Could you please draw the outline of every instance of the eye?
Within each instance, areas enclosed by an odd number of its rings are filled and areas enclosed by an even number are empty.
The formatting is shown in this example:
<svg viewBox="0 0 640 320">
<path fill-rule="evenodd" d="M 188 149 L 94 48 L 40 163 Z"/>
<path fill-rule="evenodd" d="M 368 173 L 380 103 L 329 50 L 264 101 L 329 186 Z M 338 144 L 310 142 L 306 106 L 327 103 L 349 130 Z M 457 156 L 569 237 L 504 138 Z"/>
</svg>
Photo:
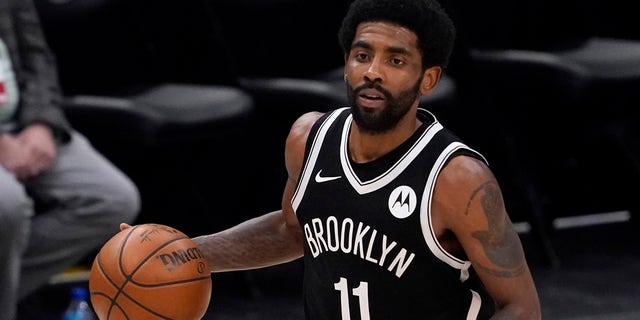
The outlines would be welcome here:
<svg viewBox="0 0 640 320">
<path fill-rule="evenodd" d="M 395 66 L 400 66 L 405 64 L 404 60 L 397 58 L 391 58 L 390 61 L 391 64 Z"/>
<path fill-rule="evenodd" d="M 368 60 L 368 55 L 365 53 L 356 53 L 355 56 L 354 56 L 357 61 L 364 61 Z"/>
</svg>

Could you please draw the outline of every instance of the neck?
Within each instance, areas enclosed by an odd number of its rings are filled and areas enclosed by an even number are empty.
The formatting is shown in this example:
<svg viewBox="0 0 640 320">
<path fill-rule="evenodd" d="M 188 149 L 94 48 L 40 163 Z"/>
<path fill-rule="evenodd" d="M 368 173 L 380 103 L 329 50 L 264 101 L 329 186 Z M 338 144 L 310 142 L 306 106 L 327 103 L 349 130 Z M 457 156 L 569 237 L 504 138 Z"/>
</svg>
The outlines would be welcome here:
<svg viewBox="0 0 640 320">
<path fill-rule="evenodd" d="M 366 163 L 378 159 L 396 148 L 405 141 L 410 138 L 413 133 L 419 128 L 422 123 L 414 112 L 410 112 L 397 123 L 395 127 L 383 133 L 371 133 L 360 129 L 356 123 L 352 122 L 351 130 L 349 134 L 348 145 L 349 154 L 352 160 L 358 163 Z"/>
</svg>

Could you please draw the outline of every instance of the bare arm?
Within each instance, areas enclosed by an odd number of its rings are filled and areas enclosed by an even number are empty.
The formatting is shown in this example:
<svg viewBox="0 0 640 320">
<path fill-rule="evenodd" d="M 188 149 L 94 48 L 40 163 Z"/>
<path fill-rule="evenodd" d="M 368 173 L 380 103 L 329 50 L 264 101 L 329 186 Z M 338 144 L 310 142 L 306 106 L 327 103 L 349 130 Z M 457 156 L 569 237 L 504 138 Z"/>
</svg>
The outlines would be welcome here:
<svg viewBox="0 0 640 320">
<path fill-rule="evenodd" d="M 492 319 L 541 319 L 541 314 L 538 296 L 524 253 L 520 240 L 507 214 L 499 185 L 494 176 L 487 166 L 476 159 L 460 156 L 451 160 L 442 173 L 436 186 L 435 204 L 434 209 L 438 212 L 437 217 L 441 230 L 449 230 L 454 234 L 487 290 L 497 304 L 497 311 Z"/>
<path fill-rule="evenodd" d="M 283 212 L 279 210 L 246 221 L 232 228 L 213 234 L 193 238 L 207 258 L 213 272 L 217 272 L 250 269 L 263 267 L 291 261 L 301 256 L 301 246 L 297 236 L 295 236 L 296 230 L 289 230 L 289 226 L 283 221 Z"/>
<path fill-rule="evenodd" d="M 198 245 L 208 260 L 213 272 L 251 269 L 269 266 L 294 260 L 302 256 L 303 252 L 302 232 L 291 203 L 303 162 L 305 144 L 311 125 L 322 114 L 316 113 L 308 113 L 299 118 L 293 125 L 286 142 L 285 155 L 285 162 L 288 174 L 282 200 L 282 209 L 251 219 L 229 229 L 213 234 L 200 236 L 193 239 Z"/>
</svg>

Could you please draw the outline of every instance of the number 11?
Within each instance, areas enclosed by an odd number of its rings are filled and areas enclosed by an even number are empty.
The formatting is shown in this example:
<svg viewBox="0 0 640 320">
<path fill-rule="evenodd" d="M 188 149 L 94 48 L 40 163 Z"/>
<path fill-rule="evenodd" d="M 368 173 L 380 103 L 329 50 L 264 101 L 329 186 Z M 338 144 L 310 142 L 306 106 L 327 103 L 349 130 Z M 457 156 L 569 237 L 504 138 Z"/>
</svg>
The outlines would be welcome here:
<svg viewBox="0 0 640 320">
<path fill-rule="evenodd" d="M 370 320 L 369 308 L 368 295 L 368 282 L 360 282 L 360 285 L 352 290 L 352 294 L 358 297 L 360 308 L 360 320 Z M 349 290 L 346 278 L 341 277 L 339 281 L 333 285 L 335 289 L 340 292 L 341 304 L 341 308 L 342 320 L 351 320 L 350 316 L 349 297 Z"/>
</svg>

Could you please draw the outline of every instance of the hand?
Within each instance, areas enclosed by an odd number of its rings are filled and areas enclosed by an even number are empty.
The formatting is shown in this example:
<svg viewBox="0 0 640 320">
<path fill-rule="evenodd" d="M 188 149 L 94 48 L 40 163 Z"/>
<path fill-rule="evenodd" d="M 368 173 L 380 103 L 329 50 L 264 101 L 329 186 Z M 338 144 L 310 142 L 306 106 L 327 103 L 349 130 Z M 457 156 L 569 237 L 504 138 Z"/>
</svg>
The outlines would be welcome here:
<svg viewBox="0 0 640 320">
<path fill-rule="evenodd" d="M 120 231 L 122 231 L 131 227 L 132 226 L 126 223 L 120 223 Z"/>
<path fill-rule="evenodd" d="M 49 169 L 53 163 L 57 155 L 57 151 L 55 141 L 53 137 L 53 134 L 50 128 L 41 124 L 34 124 L 25 128 L 17 135 L 17 139 L 22 142 L 32 160 L 37 168 L 39 172 Z"/>
<path fill-rule="evenodd" d="M 0 164 L 8 171 L 12 173 L 19 180 L 23 181 L 32 174 L 34 169 L 28 165 L 28 157 L 20 141 L 13 136 L 8 134 L 4 134 L 0 136 Z"/>
<path fill-rule="evenodd" d="M 16 136 L 5 134 L 0 136 L 0 164 L 15 175 L 18 180 L 23 181 L 35 176 L 50 168 L 54 161 L 57 155 L 56 146 L 49 128 L 40 124 L 35 124 L 26 128 Z"/>
</svg>

